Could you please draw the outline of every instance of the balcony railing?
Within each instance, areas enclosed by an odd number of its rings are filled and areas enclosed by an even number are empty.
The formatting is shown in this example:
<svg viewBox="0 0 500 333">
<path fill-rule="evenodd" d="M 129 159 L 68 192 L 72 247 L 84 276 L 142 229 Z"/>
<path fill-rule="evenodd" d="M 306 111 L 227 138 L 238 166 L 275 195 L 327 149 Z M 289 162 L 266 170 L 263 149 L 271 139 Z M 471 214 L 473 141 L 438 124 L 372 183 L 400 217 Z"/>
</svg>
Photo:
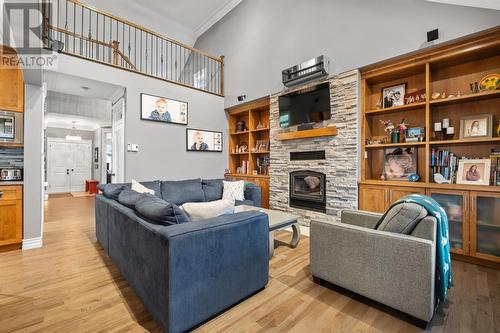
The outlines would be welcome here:
<svg viewBox="0 0 500 333">
<path fill-rule="evenodd" d="M 43 2 L 43 12 L 44 22 L 43 27 L 44 47 L 54 49 L 54 45 L 63 47 L 62 53 L 76 56 L 178 84 L 217 95 L 224 96 L 224 82 L 223 78 L 224 62 L 223 56 L 215 57 L 204 52 L 161 35 L 155 32 L 92 7 L 75 0 L 48 0 Z"/>
</svg>

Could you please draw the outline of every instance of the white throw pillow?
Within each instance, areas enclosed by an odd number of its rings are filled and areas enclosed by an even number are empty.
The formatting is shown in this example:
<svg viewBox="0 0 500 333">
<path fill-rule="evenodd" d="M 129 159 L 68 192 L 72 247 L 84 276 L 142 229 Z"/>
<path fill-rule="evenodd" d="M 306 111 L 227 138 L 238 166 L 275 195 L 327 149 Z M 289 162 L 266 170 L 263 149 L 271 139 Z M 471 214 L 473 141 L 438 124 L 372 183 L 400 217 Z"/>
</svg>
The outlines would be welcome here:
<svg viewBox="0 0 500 333">
<path fill-rule="evenodd" d="M 219 200 L 208 202 L 192 202 L 184 203 L 181 207 L 188 216 L 191 221 L 198 221 L 222 215 L 230 214 L 234 213 L 234 201 L 221 199 L 223 200 Z"/>
<path fill-rule="evenodd" d="M 230 200 L 233 201 L 237 200 L 242 201 L 244 200 L 244 191 L 245 183 L 244 179 L 239 181 L 223 181 L 223 194 L 222 199 Z"/>
<path fill-rule="evenodd" d="M 155 193 L 155 191 L 146 187 L 138 182 L 136 180 L 132 179 L 131 184 L 131 189 L 139 193 L 148 193 L 154 195 Z"/>
</svg>

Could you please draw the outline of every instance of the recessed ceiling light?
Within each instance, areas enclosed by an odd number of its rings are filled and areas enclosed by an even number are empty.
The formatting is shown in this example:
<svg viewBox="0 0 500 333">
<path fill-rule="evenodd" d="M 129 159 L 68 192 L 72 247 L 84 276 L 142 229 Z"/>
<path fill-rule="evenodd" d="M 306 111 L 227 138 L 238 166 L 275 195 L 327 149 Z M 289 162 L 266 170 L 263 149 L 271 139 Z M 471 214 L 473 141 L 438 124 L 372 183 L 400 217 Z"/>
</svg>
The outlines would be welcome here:
<svg viewBox="0 0 500 333">
<path fill-rule="evenodd" d="M 80 87 L 82 91 L 86 91 L 90 90 L 90 88 L 86 86 L 82 86 Z"/>
</svg>

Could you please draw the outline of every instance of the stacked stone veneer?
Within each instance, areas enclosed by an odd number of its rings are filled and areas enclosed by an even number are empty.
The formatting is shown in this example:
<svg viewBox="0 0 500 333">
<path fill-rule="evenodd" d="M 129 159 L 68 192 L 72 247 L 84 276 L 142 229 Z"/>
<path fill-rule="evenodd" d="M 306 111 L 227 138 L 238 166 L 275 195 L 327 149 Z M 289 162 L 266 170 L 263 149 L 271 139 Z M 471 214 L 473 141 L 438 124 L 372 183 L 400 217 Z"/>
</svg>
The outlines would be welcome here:
<svg viewBox="0 0 500 333">
<path fill-rule="evenodd" d="M 358 144 L 359 121 L 358 100 L 359 72 L 356 70 L 329 77 L 332 121 L 338 128 L 338 136 L 321 137 L 283 141 L 277 140 L 277 134 L 282 131 L 279 125 L 279 112 L 278 97 L 292 90 L 287 90 L 271 96 L 270 107 L 270 208 L 293 213 L 301 216 L 300 224 L 308 226 L 311 220 L 338 220 L 342 209 L 355 209 L 357 204 Z M 289 206 L 289 173 L 298 170 L 312 170 L 326 174 L 326 214 L 292 207 Z M 289 153 L 295 151 L 311 151 L 314 150 L 325 150 L 327 159 L 323 160 L 290 161 Z M 301 89 L 309 85 L 305 85 L 294 89 Z M 319 84 L 316 82 L 308 86 Z"/>
</svg>

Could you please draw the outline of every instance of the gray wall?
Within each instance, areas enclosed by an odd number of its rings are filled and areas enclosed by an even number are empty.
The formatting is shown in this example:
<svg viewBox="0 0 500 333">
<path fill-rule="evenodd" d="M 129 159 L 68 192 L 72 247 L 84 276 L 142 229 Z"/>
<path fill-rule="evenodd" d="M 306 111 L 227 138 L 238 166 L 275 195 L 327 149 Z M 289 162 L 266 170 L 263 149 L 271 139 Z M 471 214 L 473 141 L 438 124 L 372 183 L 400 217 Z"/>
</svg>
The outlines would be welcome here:
<svg viewBox="0 0 500 333">
<path fill-rule="evenodd" d="M 227 152 L 225 148 L 223 153 L 186 152 L 186 126 L 140 120 L 140 93 L 147 93 L 188 102 L 188 127 L 224 131 L 227 127 L 223 98 L 152 78 L 69 56 L 59 54 L 57 71 L 60 72 L 126 87 L 125 143 L 139 144 L 139 152 L 126 152 L 125 159 L 125 180 L 129 181 L 133 178 L 139 180 L 162 179 L 181 179 L 197 177 L 222 177 L 227 164 Z"/>
<path fill-rule="evenodd" d="M 198 39 L 194 46 L 211 54 L 225 54 L 225 64 L 226 106 L 237 104 L 236 96 L 246 94 L 249 100 L 280 91 L 282 87 L 281 80 L 281 70 L 321 54 L 328 56 L 332 61 L 335 73 L 339 73 L 402 54 L 419 49 L 426 39 L 426 32 L 435 28 L 440 28 L 440 42 L 496 26 L 500 21 L 500 11 L 439 4 L 420 0 L 313 0 L 309 1 L 293 0 L 245 0 Z"/>
</svg>

